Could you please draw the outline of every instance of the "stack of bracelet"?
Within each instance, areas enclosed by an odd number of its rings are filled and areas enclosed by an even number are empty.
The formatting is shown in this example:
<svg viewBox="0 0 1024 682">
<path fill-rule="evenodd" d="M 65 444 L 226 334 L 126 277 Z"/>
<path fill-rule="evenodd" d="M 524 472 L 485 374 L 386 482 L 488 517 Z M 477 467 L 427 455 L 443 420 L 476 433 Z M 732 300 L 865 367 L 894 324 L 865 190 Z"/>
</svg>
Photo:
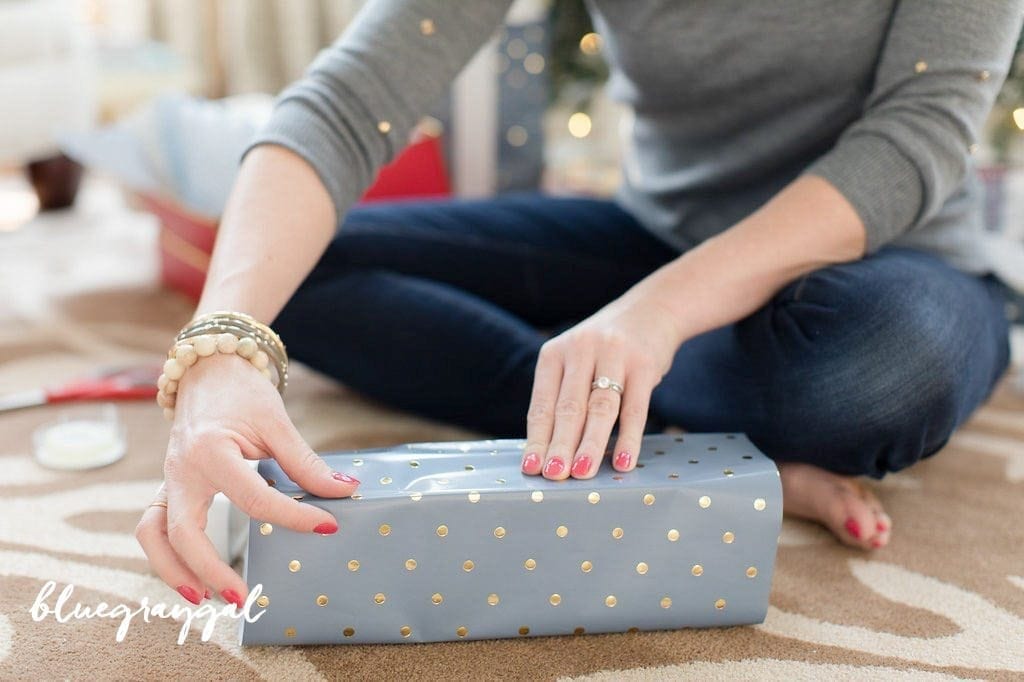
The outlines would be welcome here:
<svg viewBox="0 0 1024 682">
<path fill-rule="evenodd" d="M 217 353 L 236 354 L 247 360 L 266 377 L 275 382 L 279 392 L 283 392 L 287 384 L 288 357 L 283 343 L 280 338 L 271 328 L 245 313 L 219 311 L 197 317 L 177 334 L 174 345 L 168 352 L 168 357 L 157 383 L 158 389 L 157 402 L 164 410 L 165 417 L 173 419 L 178 383 L 185 371 L 200 359 Z M 275 370 L 276 378 L 269 368 L 272 364 Z"/>
</svg>

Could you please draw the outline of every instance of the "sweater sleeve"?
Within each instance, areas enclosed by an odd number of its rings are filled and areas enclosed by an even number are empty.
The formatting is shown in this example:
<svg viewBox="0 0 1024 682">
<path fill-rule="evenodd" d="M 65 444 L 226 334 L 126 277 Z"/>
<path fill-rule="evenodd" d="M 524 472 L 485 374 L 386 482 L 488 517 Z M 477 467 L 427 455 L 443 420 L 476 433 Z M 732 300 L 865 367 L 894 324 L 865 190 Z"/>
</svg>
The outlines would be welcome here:
<svg viewBox="0 0 1024 682">
<path fill-rule="evenodd" d="M 502 22 L 512 0 L 369 0 L 334 44 L 320 52 L 303 77 L 280 92 L 270 118 L 242 155 L 261 144 L 275 144 L 289 148 L 310 163 L 328 191 L 339 220 L 372 183 L 379 168 L 394 158 L 404 147 L 415 124 L 436 103 L 455 77 Z"/>
<path fill-rule="evenodd" d="M 1024 3 L 1019 0 L 898 0 L 876 69 L 875 79 L 862 115 L 842 133 L 834 147 L 805 170 L 831 182 L 851 203 L 866 226 L 868 253 L 931 219 L 962 183 L 968 170 L 968 152 L 981 136 L 981 129 L 1007 73 L 1020 30 Z"/>
</svg>

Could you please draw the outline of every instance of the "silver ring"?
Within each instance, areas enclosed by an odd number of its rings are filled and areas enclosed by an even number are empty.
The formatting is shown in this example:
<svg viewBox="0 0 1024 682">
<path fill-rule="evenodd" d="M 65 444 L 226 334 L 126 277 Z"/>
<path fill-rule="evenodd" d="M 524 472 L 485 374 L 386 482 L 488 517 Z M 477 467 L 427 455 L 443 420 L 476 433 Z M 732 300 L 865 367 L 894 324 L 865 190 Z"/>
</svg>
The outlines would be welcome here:
<svg viewBox="0 0 1024 682">
<path fill-rule="evenodd" d="M 596 378 L 592 383 L 592 389 L 610 389 L 617 392 L 621 395 L 623 392 L 623 386 L 619 383 L 614 381 L 608 377 L 603 375 Z"/>
</svg>

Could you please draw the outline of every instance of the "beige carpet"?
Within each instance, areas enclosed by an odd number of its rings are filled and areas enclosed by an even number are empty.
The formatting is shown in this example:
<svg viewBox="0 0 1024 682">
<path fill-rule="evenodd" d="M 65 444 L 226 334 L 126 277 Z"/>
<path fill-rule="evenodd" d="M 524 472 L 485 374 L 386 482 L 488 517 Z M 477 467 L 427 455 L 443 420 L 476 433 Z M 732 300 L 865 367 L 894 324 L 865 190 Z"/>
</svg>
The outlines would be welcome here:
<svg viewBox="0 0 1024 682">
<path fill-rule="evenodd" d="M 1024 397 L 1006 387 L 941 454 L 905 473 L 889 477 L 876 488 L 896 522 L 892 545 L 870 556 L 841 547 L 814 526 L 786 521 L 782 535 L 770 612 L 764 625 L 723 630 L 692 630 L 415 645 L 238 649 L 231 628 L 221 628 L 207 644 L 194 634 L 184 646 L 176 646 L 177 624 L 166 621 L 133 624 L 123 644 L 115 643 L 116 624 L 107 620 L 33 622 L 28 609 L 46 580 L 76 584 L 74 599 L 85 604 L 181 600 L 150 573 L 131 531 L 159 481 L 167 428 L 155 405 L 124 405 L 131 447 L 125 459 L 110 467 L 76 475 L 37 468 L 30 454 L 29 432 L 54 415 L 50 407 L 0 415 L 0 679 L 407 679 L 411 678 L 649 680 L 678 679 L 1020 679 L 1024 672 Z M 155 227 L 148 218 L 126 212 L 116 191 L 93 181 L 75 213 L 41 219 L 0 239 L 0 392 L 55 382 L 105 363 L 155 359 L 190 311 L 185 302 L 155 285 Z M 389 412 L 308 372 L 297 372 L 287 396 L 290 411 L 306 438 L 318 449 L 362 447 L 414 440 L 469 438 L 475 435 Z"/>
</svg>

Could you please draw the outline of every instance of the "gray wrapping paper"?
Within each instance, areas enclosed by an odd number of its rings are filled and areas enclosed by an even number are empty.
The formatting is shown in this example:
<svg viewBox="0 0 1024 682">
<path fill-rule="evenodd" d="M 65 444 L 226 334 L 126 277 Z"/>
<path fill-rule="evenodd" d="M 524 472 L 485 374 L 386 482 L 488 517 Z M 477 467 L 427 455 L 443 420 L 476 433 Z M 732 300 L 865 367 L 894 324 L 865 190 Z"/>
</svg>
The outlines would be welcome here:
<svg viewBox="0 0 1024 682">
<path fill-rule="evenodd" d="M 520 473 L 523 439 L 411 444 L 324 455 L 334 469 L 351 473 L 363 481 L 354 499 L 325 499 L 306 494 L 271 460 L 260 461 L 259 473 L 281 491 L 332 512 L 340 524 L 338 533 L 328 536 L 294 532 L 253 518 L 250 524 L 245 576 L 250 588 L 261 585 L 261 594 L 252 611 L 255 622 L 242 622 L 242 644 L 295 644 L 417 642 L 737 625 L 762 622 L 766 614 L 782 513 L 781 486 L 776 466 L 745 437 L 737 434 L 645 435 L 637 469 L 625 474 L 614 471 L 606 459 L 595 479 L 555 481 Z"/>
</svg>

